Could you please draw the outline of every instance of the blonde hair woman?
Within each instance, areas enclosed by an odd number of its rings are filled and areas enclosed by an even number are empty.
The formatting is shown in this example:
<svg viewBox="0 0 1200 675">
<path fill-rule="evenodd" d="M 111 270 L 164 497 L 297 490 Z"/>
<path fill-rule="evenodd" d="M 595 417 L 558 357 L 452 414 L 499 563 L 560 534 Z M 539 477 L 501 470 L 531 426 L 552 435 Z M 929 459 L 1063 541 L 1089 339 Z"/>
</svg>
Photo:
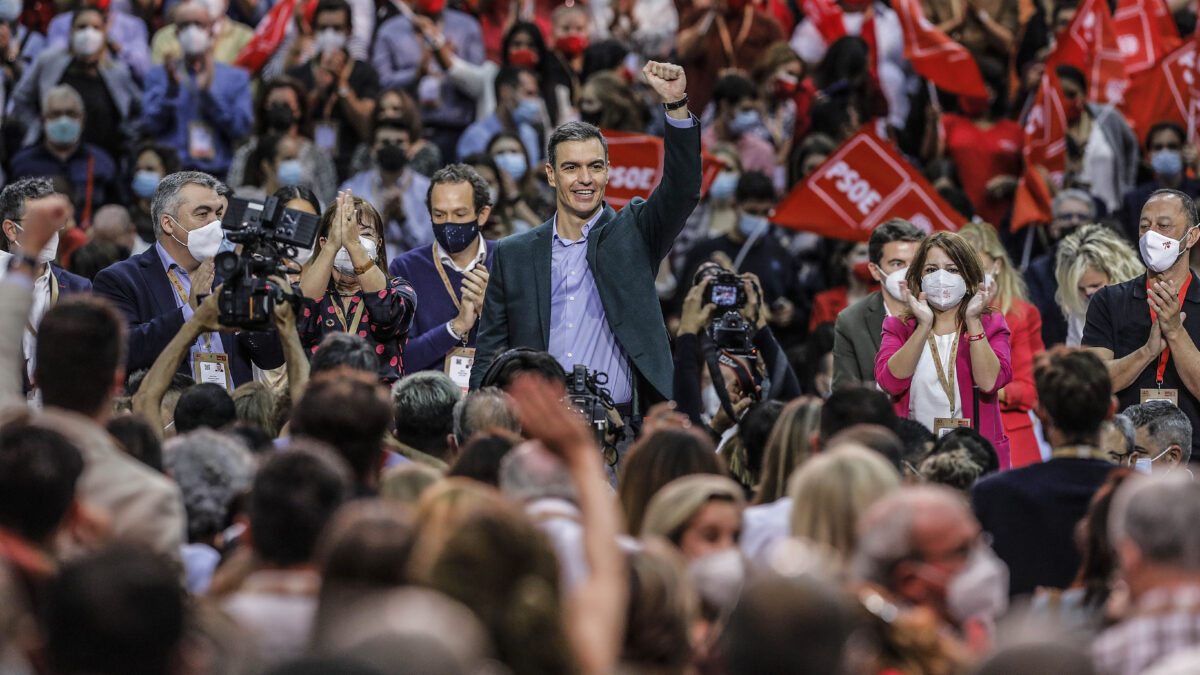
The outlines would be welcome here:
<svg viewBox="0 0 1200 675">
<path fill-rule="evenodd" d="M 985 273 L 985 281 L 992 283 L 991 305 L 1003 314 L 1010 331 L 1010 355 L 1013 373 L 1012 381 L 999 392 L 1002 425 L 1010 440 L 1010 456 L 1013 469 L 1042 460 L 1030 412 L 1037 404 L 1033 375 L 1033 357 L 1044 349 L 1041 317 L 1036 307 L 1029 303 L 1024 280 L 1014 267 L 993 226 L 980 222 L 971 222 L 963 226 L 958 233 L 978 254 Z"/>
<path fill-rule="evenodd" d="M 1102 287 L 1122 283 L 1145 273 L 1145 268 L 1138 254 L 1118 233 L 1103 225 L 1093 224 L 1083 226 L 1063 240 L 1058 246 L 1055 274 L 1058 285 L 1055 299 L 1067 320 L 1068 327 L 1067 346 L 1074 347 L 1080 346 L 1088 306 L 1092 295 Z"/>
<path fill-rule="evenodd" d="M 788 493 L 793 500 L 791 532 L 793 536 L 803 538 L 822 545 L 843 562 L 848 561 L 857 546 L 857 524 L 859 517 L 875 500 L 900 487 L 900 477 L 894 468 L 878 453 L 858 445 L 843 445 L 814 457 L 798 468 L 789 481 Z"/>
<path fill-rule="evenodd" d="M 788 478 L 796 468 L 808 460 L 813 454 L 812 440 L 815 433 L 819 431 L 820 412 L 823 402 L 818 398 L 805 397 L 789 402 L 780 414 L 768 438 L 765 449 L 760 481 L 754 501 L 755 505 L 769 504 L 785 496 Z"/>
<path fill-rule="evenodd" d="M 741 486 L 726 477 L 707 474 L 694 474 L 676 479 L 663 487 L 650 500 L 641 529 L 640 536 L 658 536 L 666 539 L 679 548 L 689 560 L 737 547 L 741 529 L 741 519 L 745 501 Z"/>
</svg>

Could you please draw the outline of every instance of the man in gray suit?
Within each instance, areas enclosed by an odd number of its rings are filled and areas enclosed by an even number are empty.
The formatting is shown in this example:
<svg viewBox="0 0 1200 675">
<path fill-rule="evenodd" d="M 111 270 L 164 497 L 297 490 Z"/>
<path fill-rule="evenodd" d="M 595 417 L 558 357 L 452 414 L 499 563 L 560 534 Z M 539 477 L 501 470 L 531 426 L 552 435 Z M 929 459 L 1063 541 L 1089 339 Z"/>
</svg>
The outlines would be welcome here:
<svg viewBox="0 0 1200 675">
<path fill-rule="evenodd" d="M 842 311 L 836 320 L 833 353 L 833 372 L 832 387 L 835 391 L 840 386 L 859 383 L 874 384 L 874 363 L 881 344 L 882 324 L 886 316 L 898 315 L 904 310 L 903 285 L 906 272 L 924 234 L 920 229 L 907 221 L 896 218 L 879 225 L 871 234 L 868 244 L 869 267 L 872 277 L 884 287 L 859 300 Z"/>
<path fill-rule="evenodd" d="M 680 66 L 649 62 L 642 71 L 667 112 L 662 181 L 646 201 L 636 197 L 618 213 L 603 201 L 609 175 L 607 144 L 597 128 L 583 122 L 566 123 L 554 131 L 548 142 L 547 179 L 556 192 L 557 210 L 554 218 L 529 232 L 502 239 L 496 248 L 484 301 L 471 384 L 475 390 L 493 359 L 506 348 L 527 347 L 550 352 L 569 373 L 577 363 L 606 374 L 612 398 L 622 415 L 635 418 L 653 400 L 671 398 L 673 370 L 670 346 L 654 284 L 656 271 L 698 200 L 701 182 L 700 124 L 687 110 L 686 79 Z"/>
</svg>

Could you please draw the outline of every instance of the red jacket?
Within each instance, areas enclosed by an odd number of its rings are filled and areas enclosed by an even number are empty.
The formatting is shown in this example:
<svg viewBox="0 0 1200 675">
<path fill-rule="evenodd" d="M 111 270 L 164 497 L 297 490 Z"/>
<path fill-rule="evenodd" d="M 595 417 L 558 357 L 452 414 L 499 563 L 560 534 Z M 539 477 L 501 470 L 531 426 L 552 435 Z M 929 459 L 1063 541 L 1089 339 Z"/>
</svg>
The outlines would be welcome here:
<svg viewBox="0 0 1200 675">
<path fill-rule="evenodd" d="M 1037 398 L 1033 375 L 1033 361 L 1035 356 L 1044 350 L 1041 329 L 1041 319 L 1037 307 L 1015 298 L 1005 318 L 1011 332 L 1010 344 L 1011 350 L 1012 380 L 1005 388 L 1005 400 L 1001 408 L 1004 429 L 1011 441 L 1012 464 L 1014 468 L 1041 461 L 1041 457 L 1029 412 L 1036 407 Z"/>
</svg>

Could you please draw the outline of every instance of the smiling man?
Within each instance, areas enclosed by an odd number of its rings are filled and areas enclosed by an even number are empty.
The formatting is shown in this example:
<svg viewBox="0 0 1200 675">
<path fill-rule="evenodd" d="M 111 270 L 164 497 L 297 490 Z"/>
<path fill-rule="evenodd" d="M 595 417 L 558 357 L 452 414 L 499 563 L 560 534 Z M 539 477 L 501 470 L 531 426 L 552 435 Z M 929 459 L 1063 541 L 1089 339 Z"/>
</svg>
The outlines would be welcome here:
<svg viewBox="0 0 1200 675">
<path fill-rule="evenodd" d="M 647 200 L 635 199 L 617 213 L 603 201 L 609 175 L 607 143 L 597 128 L 582 122 L 566 123 L 555 130 L 548 141 L 546 175 L 556 194 L 557 212 L 551 220 L 528 232 L 501 240 L 496 249 L 483 309 L 471 388 L 477 388 L 493 358 L 506 349 L 523 346 L 550 352 L 569 373 L 577 363 L 606 374 L 613 401 L 626 418 L 638 419 L 652 401 L 671 397 L 673 369 L 668 337 L 654 286 L 655 273 L 698 200 L 701 181 L 699 122 L 687 112 L 686 79 L 679 66 L 649 62 L 642 71 L 667 111 L 663 179 Z"/>
</svg>

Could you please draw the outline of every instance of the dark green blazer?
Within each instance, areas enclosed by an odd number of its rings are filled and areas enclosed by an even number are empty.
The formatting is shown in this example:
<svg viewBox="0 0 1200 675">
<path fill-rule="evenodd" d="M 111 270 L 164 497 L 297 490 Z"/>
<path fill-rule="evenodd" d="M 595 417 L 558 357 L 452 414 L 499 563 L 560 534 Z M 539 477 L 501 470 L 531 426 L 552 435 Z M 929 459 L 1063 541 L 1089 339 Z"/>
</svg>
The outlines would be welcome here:
<svg viewBox="0 0 1200 675">
<path fill-rule="evenodd" d="M 666 124 L 663 178 L 648 199 L 635 198 L 619 212 L 604 203 L 602 215 L 589 232 L 586 255 L 611 331 L 631 362 L 635 374 L 634 391 L 647 384 L 652 391 L 640 389 L 645 394 L 668 399 L 672 397 L 673 364 L 669 340 L 654 283 L 658 268 L 698 201 L 701 187 L 701 150 L 699 121 L 692 117 L 692 127 L 682 129 Z M 549 337 L 553 219 L 529 231 L 502 239 L 496 246 L 484 301 L 470 386 L 476 390 L 493 359 L 507 349 L 519 347 L 547 350 Z"/>
<path fill-rule="evenodd" d="M 852 304 L 840 312 L 836 320 L 833 353 L 833 369 L 832 386 L 835 391 L 840 386 L 860 383 L 870 386 L 875 384 L 874 374 L 875 358 L 880 348 L 883 321 L 886 316 L 882 291 L 876 291 Z"/>
</svg>

